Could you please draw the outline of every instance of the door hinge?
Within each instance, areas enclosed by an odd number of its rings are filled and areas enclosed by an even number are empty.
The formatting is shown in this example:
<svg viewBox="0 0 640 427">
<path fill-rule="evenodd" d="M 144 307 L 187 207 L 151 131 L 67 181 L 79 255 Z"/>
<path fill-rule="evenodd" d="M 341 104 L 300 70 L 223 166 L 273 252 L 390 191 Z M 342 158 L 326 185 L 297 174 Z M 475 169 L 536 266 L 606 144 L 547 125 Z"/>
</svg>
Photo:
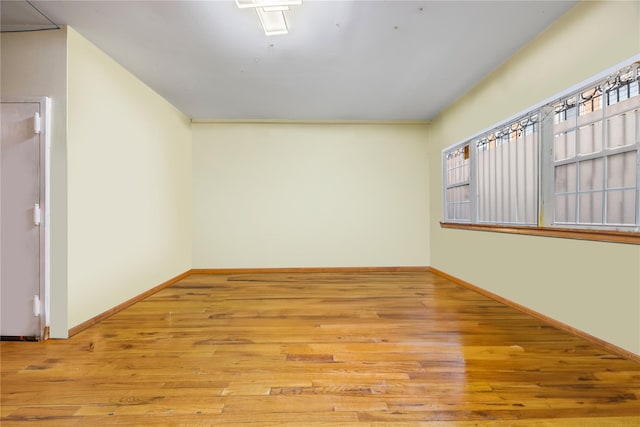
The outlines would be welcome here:
<svg viewBox="0 0 640 427">
<path fill-rule="evenodd" d="M 34 295 L 33 303 L 33 307 L 34 317 L 39 317 L 40 315 L 40 300 L 39 295 Z"/>
<path fill-rule="evenodd" d="M 41 212 L 40 205 L 37 203 L 34 204 L 33 215 L 33 219 L 34 225 L 39 226 L 41 223 Z"/>
<path fill-rule="evenodd" d="M 35 111 L 34 116 L 34 133 L 39 134 L 41 133 L 41 118 L 39 113 Z"/>
</svg>

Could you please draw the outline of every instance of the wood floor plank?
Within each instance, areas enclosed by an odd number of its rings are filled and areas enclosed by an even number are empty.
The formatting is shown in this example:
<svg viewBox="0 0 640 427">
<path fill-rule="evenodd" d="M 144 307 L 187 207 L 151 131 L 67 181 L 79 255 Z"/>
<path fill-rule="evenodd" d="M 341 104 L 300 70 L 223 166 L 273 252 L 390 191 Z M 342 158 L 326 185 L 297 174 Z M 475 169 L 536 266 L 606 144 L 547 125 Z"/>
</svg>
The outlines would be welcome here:
<svg viewBox="0 0 640 427">
<path fill-rule="evenodd" d="M 99 426 L 103 425 L 152 426 L 419 426 L 460 427 L 481 426 L 588 427 L 640 425 L 640 365 L 428 272 L 323 273 L 194 274 L 68 339 L 36 343 L 0 342 L 1 426 Z"/>
</svg>

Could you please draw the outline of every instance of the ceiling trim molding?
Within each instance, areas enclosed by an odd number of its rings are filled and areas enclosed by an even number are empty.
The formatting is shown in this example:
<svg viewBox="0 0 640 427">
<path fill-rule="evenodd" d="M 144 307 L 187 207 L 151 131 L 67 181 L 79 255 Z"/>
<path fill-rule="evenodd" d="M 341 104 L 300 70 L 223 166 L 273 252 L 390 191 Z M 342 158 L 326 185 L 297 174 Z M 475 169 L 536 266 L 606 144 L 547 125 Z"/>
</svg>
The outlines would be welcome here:
<svg viewBox="0 0 640 427">
<path fill-rule="evenodd" d="M 426 120 L 291 120 L 269 119 L 191 119 L 191 124 L 295 124 L 302 125 L 306 124 L 311 125 L 325 124 L 336 125 L 429 125 L 433 122 Z"/>
</svg>

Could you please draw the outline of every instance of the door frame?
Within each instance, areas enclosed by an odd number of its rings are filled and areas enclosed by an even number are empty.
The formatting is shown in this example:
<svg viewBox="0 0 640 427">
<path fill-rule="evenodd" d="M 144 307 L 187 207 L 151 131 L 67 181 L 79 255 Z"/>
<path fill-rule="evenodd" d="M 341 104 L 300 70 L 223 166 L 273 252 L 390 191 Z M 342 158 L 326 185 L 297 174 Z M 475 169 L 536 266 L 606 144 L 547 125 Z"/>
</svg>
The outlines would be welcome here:
<svg viewBox="0 0 640 427">
<path fill-rule="evenodd" d="M 37 308 L 40 314 L 39 319 L 39 333 L 35 338 L 40 339 L 49 339 L 50 321 L 50 160 L 51 142 L 50 138 L 51 132 L 51 99 L 47 97 L 1 97 L 0 103 L 39 103 L 40 127 L 39 137 L 40 157 L 39 172 L 40 176 L 39 183 L 39 200 L 41 212 L 41 222 L 39 231 L 40 251 L 39 267 L 40 271 L 39 291 L 40 303 L 39 308 L 34 304 L 34 312 Z"/>
</svg>

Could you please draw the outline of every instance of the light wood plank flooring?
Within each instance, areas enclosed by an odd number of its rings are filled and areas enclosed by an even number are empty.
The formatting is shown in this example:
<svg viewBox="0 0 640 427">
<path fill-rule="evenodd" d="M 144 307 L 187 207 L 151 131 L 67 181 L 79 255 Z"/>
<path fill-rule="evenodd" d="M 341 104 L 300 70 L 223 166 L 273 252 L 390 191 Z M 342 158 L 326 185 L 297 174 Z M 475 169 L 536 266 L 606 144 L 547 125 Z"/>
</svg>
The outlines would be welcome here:
<svg viewBox="0 0 640 427">
<path fill-rule="evenodd" d="M 312 273 L 221 275 L 193 275 L 69 339 L 35 343 L 1 342 L 1 426 L 207 425 L 334 426 L 640 426 L 640 364 L 622 358 L 430 273 Z"/>
</svg>

